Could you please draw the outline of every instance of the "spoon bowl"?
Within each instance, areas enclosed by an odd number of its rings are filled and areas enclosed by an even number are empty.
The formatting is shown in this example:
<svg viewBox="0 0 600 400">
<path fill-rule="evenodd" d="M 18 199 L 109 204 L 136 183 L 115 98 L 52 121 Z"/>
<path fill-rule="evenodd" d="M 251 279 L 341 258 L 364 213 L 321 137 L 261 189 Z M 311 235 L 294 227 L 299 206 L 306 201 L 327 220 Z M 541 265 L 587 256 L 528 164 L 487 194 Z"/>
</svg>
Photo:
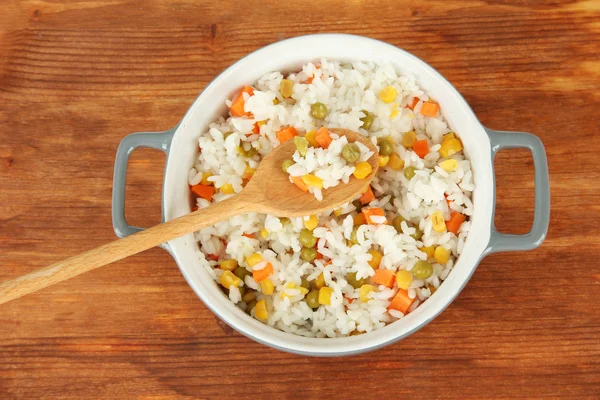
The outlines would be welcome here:
<svg viewBox="0 0 600 400">
<path fill-rule="evenodd" d="M 374 153 L 367 162 L 371 165 L 372 171 L 365 179 L 357 179 L 352 176 L 347 184 L 341 183 L 337 186 L 323 190 L 323 199 L 320 201 L 315 198 L 313 194 L 301 190 L 289 180 L 289 175 L 280 168 L 285 159 L 291 159 L 296 149 L 294 142 L 290 140 L 281 144 L 264 157 L 252 178 L 241 193 L 246 198 L 251 197 L 256 211 L 281 217 L 298 217 L 318 213 L 336 208 L 352 200 L 360 193 L 364 192 L 377 172 L 379 167 L 378 154 L 377 149 L 369 139 L 355 132 L 346 129 L 334 128 L 330 132 L 347 137 L 349 144 L 357 141 L 365 145 Z"/>
</svg>

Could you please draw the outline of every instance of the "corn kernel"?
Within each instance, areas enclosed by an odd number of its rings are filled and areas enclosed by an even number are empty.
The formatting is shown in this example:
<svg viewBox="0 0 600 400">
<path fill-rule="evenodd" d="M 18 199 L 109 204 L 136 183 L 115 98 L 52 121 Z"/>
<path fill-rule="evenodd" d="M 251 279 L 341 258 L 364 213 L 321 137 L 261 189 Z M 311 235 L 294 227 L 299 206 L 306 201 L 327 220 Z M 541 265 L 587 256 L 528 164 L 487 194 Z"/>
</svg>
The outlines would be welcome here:
<svg viewBox="0 0 600 400">
<path fill-rule="evenodd" d="M 256 303 L 256 305 L 254 309 L 256 318 L 260 320 L 265 321 L 268 319 L 268 312 L 266 306 L 266 302 L 265 300 L 261 300 Z"/>
<path fill-rule="evenodd" d="M 312 174 L 307 174 L 303 176 L 302 177 L 302 181 L 308 186 L 320 189 L 323 187 L 323 180 Z"/>
<path fill-rule="evenodd" d="M 260 237 L 265 240 L 268 238 L 269 234 L 268 230 L 266 228 L 262 228 L 259 233 Z"/>
<path fill-rule="evenodd" d="M 379 167 L 384 167 L 389 164 L 390 156 L 384 156 L 380 155 L 379 158 Z"/>
<path fill-rule="evenodd" d="M 316 148 L 320 147 L 319 143 L 316 140 L 316 132 L 315 130 L 311 130 L 306 133 L 305 138 L 309 143 L 311 146 Z"/>
<path fill-rule="evenodd" d="M 275 105 L 279 104 L 279 101 L 276 97 L 273 101 L 274 106 Z"/>
<path fill-rule="evenodd" d="M 356 226 L 364 225 L 366 222 L 366 220 L 364 214 L 360 213 L 357 213 L 353 218 L 353 225 Z"/>
<path fill-rule="evenodd" d="M 463 149 L 462 144 L 459 139 L 455 138 L 451 138 L 442 142 L 439 152 L 442 158 L 444 158 L 452 155 Z"/>
<path fill-rule="evenodd" d="M 389 157 L 389 164 L 388 164 L 392 169 L 397 170 L 401 170 L 404 166 L 404 160 L 397 155 L 396 153 L 392 153 Z"/>
<path fill-rule="evenodd" d="M 412 283 L 413 279 L 412 275 L 409 271 L 405 270 L 399 270 L 396 274 L 396 281 L 397 285 L 400 289 L 407 290 L 410 286 Z"/>
<path fill-rule="evenodd" d="M 319 221 L 318 217 L 315 215 L 311 215 L 308 220 L 304 220 L 304 224 L 305 228 L 311 231 L 315 229 L 318 225 Z"/>
<path fill-rule="evenodd" d="M 412 147 L 416 141 L 416 134 L 413 130 L 408 132 L 404 133 L 402 140 L 402 145 L 406 148 L 412 148 Z"/>
<path fill-rule="evenodd" d="M 445 231 L 446 230 L 446 226 L 445 221 L 443 215 L 440 211 L 435 211 L 431 216 L 433 227 L 435 231 L 440 233 Z"/>
<path fill-rule="evenodd" d="M 458 165 L 458 161 L 455 159 L 448 159 L 444 161 L 443 161 L 438 165 L 447 172 L 452 172 L 456 169 Z"/>
<path fill-rule="evenodd" d="M 318 275 L 313 282 L 315 287 L 318 289 L 319 289 L 325 286 L 325 281 L 323 273 L 322 273 Z"/>
<path fill-rule="evenodd" d="M 324 305 L 330 305 L 331 303 L 331 296 L 334 290 L 328 287 L 323 287 L 319 289 L 318 302 L 319 304 Z"/>
<path fill-rule="evenodd" d="M 447 140 L 450 139 L 455 139 L 457 138 L 454 132 L 450 132 L 444 135 L 443 135 L 442 139 L 442 143 Z"/>
<path fill-rule="evenodd" d="M 427 258 L 430 258 L 434 256 L 434 254 L 435 248 L 432 246 L 426 246 L 428 247 L 423 247 L 419 248 L 420 251 L 425 253 L 427 256 Z"/>
<path fill-rule="evenodd" d="M 219 282 L 223 287 L 228 288 L 231 286 L 238 286 L 242 283 L 240 278 L 236 276 L 230 271 L 224 271 L 222 275 L 220 276 L 219 281 Z"/>
<path fill-rule="evenodd" d="M 341 208 L 336 208 L 338 209 L 334 209 L 333 214 L 337 217 L 341 216 L 342 214 L 343 209 Z"/>
<path fill-rule="evenodd" d="M 209 178 L 213 176 L 212 174 L 208 172 L 204 172 L 202 176 L 202 181 L 200 182 L 204 185 L 212 185 L 215 183 L 211 181 L 208 181 L 208 177 Z"/>
<path fill-rule="evenodd" d="M 285 288 L 290 289 L 297 289 L 302 295 L 306 295 L 309 291 L 309 290 L 301 286 L 299 286 L 292 282 L 289 282 L 285 287 Z M 292 297 L 285 292 L 285 291 L 286 290 L 282 291 L 281 296 L 283 298 L 287 298 Z"/>
<path fill-rule="evenodd" d="M 390 119 L 392 119 L 398 115 L 399 113 L 399 105 L 398 103 L 394 103 L 392 106 L 392 107 L 390 115 Z"/>
<path fill-rule="evenodd" d="M 450 256 L 450 250 L 447 249 L 441 246 L 439 246 L 435 249 L 434 256 L 435 260 L 440 264 L 447 264 L 449 260 Z"/>
<path fill-rule="evenodd" d="M 360 162 L 356 164 L 354 173 L 353 174 L 355 178 L 360 179 L 364 179 L 372 172 L 372 168 L 370 164 L 369 163 L 365 161 L 366 162 Z"/>
<path fill-rule="evenodd" d="M 232 194 L 235 192 L 232 184 L 224 184 L 220 189 L 221 193 L 226 194 Z"/>
<path fill-rule="evenodd" d="M 252 267 L 257 264 L 261 262 L 262 262 L 263 259 L 261 255 L 257 253 L 254 253 L 246 258 L 246 262 L 248 265 L 248 266 Z"/>
<path fill-rule="evenodd" d="M 273 294 L 274 290 L 274 285 L 270 279 L 265 279 L 259 282 L 259 283 L 261 287 L 261 291 L 266 295 L 270 295 Z"/>
<path fill-rule="evenodd" d="M 386 103 L 391 103 L 396 99 L 397 95 L 397 90 L 392 86 L 388 86 L 381 90 L 379 94 L 380 99 Z"/>
<path fill-rule="evenodd" d="M 229 260 L 225 260 L 221 261 L 219 265 L 220 269 L 222 269 L 228 271 L 233 271 L 236 267 L 237 269 L 238 264 L 236 260 L 231 259 Z"/>
<path fill-rule="evenodd" d="M 370 298 L 369 294 L 375 291 L 375 288 L 371 285 L 365 284 L 360 287 L 360 298 L 362 302 L 367 302 Z"/>
<path fill-rule="evenodd" d="M 371 268 L 376 269 L 378 268 L 381 262 L 383 256 L 382 253 L 376 250 L 371 250 L 367 253 L 372 256 L 371 260 L 369 261 L 368 262 L 371 267 Z"/>
</svg>

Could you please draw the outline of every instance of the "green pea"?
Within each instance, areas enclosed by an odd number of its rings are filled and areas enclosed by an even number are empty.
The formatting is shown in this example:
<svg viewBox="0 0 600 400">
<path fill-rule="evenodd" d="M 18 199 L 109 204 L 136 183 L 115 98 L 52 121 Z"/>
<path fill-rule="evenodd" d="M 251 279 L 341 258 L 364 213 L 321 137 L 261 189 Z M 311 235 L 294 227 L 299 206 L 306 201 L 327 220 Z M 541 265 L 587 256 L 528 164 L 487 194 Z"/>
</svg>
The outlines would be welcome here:
<svg viewBox="0 0 600 400">
<path fill-rule="evenodd" d="M 284 162 L 282 164 L 282 170 L 287 173 L 288 168 L 296 163 L 292 160 L 287 159 L 289 160 L 284 160 Z"/>
<path fill-rule="evenodd" d="M 411 166 L 404 168 L 404 174 L 405 178 L 409 180 L 409 181 L 415 176 L 415 172 L 416 168 L 412 166 Z"/>
<path fill-rule="evenodd" d="M 365 115 L 366 116 L 360 119 L 363 123 L 361 127 L 366 130 L 369 130 L 371 127 L 374 119 L 373 114 L 365 110 L 362 110 L 362 111 Z"/>
<path fill-rule="evenodd" d="M 243 296 L 244 295 L 246 291 L 245 286 L 241 286 L 243 287 L 238 287 L 238 291 L 239 290 L 241 296 Z"/>
<path fill-rule="evenodd" d="M 401 223 L 406 220 L 401 216 L 399 215 L 393 218 L 395 219 L 392 220 L 392 224 L 398 233 L 400 233 L 402 232 Z"/>
<path fill-rule="evenodd" d="M 411 271 L 410 271 L 414 276 L 415 278 L 420 279 L 426 279 L 430 277 L 433 273 L 433 267 L 429 262 L 421 260 L 419 260 L 413 267 Z"/>
<path fill-rule="evenodd" d="M 313 235 L 313 232 L 307 229 L 303 229 L 300 234 L 299 241 L 302 246 L 307 248 L 311 248 L 315 246 L 317 242 L 317 238 Z"/>
<path fill-rule="evenodd" d="M 295 136 L 293 140 L 297 150 L 303 157 L 306 156 L 306 155 L 309 145 L 308 141 L 303 137 L 297 136 Z"/>
<path fill-rule="evenodd" d="M 304 261 L 311 262 L 315 260 L 317 255 L 317 250 L 313 247 L 307 248 L 309 247 L 303 247 L 300 252 L 300 256 Z"/>
<path fill-rule="evenodd" d="M 359 289 L 361 286 L 365 284 L 367 280 L 365 278 L 361 279 L 357 279 L 356 276 L 356 272 L 351 272 L 347 274 L 346 279 L 349 284 L 355 289 Z"/>
<path fill-rule="evenodd" d="M 324 119 L 326 116 L 328 112 L 326 105 L 320 102 L 317 102 L 311 105 L 311 115 L 316 119 Z"/>
<path fill-rule="evenodd" d="M 393 153 L 394 149 L 393 144 L 390 140 L 386 139 L 381 139 L 379 142 L 379 148 L 380 146 L 379 154 L 386 156 L 388 156 Z"/>
<path fill-rule="evenodd" d="M 354 227 L 351 233 L 350 237 L 350 241 L 354 244 L 358 244 L 357 235 L 358 227 Z"/>
<path fill-rule="evenodd" d="M 308 289 L 310 289 L 311 288 L 311 284 L 307 279 L 303 278 L 302 277 L 301 283 L 301 287 Z"/>
<path fill-rule="evenodd" d="M 280 92 L 283 98 L 290 98 L 293 92 L 293 83 L 291 80 L 287 79 L 282 79 L 281 83 L 280 84 Z"/>
<path fill-rule="evenodd" d="M 318 303 L 319 291 L 317 290 L 311 290 L 306 296 L 305 298 L 307 305 L 313 309 L 315 309 L 319 308 L 319 301 Z"/>
<path fill-rule="evenodd" d="M 290 219 L 286 217 L 281 217 L 283 218 L 279 218 L 280 222 L 282 225 L 286 225 L 292 222 L 291 221 Z"/>
<path fill-rule="evenodd" d="M 352 205 L 355 206 L 357 214 L 358 213 L 360 213 L 362 209 L 363 206 L 361 201 L 357 199 L 352 202 Z"/>
<path fill-rule="evenodd" d="M 250 314 L 252 310 L 252 308 L 253 310 L 257 303 L 257 300 L 251 300 L 251 301 L 247 303 L 246 313 Z"/>
<path fill-rule="evenodd" d="M 246 276 L 250 275 L 250 273 L 245 267 L 239 266 L 233 271 L 233 274 L 243 281 L 244 281 Z"/>
<path fill-rule="evenodd" d="M 342 157 L 348 162 L 351 163 L 355 163 L 360 159 L 361 151 L 360 153 L 360 148 L 354 143 L 347 143 L 343 148 L 341 153 Z"/>
<path fill-rule="evenodd" d="M 417 227 L 415 227 L 415 233 L 412 235 L 410 236 L 412 237 L 416 240 L 420 240 L 423 234 L 421 230 Z"/>
</svg>

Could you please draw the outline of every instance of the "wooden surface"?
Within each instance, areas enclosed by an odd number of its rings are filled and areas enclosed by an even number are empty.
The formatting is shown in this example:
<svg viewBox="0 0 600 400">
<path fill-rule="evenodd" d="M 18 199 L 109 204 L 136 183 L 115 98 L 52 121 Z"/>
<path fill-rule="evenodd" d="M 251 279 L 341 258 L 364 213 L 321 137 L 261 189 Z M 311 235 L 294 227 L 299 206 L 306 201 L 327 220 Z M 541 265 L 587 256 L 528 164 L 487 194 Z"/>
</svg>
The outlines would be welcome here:
<svg viewBox="0 0 600 400">
<path fill-rule="evenodd" d="M 410 338 L 373 353 L 341 359 L 316 359 L 278 352 L 248 340 L 221 323 L 192 293 L 168 253 L 157 248 L 0 307 L 0 398 L 210 399 L 241 398 L 443 398 L 447 399 L 598 398 L 600 391 L 600 249 L 598 235 L 600 223 L 599 111 L 600 85 L 600 5 L 598 1 L 433 1 L 414 3 L 402 1 L 315 1 L 289 2 L 248 0 L 237 6 L 225 1 L 28 1 L 4 0 L 0 17 L 0 280 L 10 279 L 114 239 L 110 218 L 112 169 L 117 144 L 129 132 L 163 130 L 175 125 L 204 86 L 218 73 L 247 53 L 280 39 L 307 33 L 335 31 L 367 35 L 400 46 L 432 64 L 459 89 L 484 124 L 496 129 L 529 131 L 541 136 L 548 153 L 552 190 L 551 226 L 545 245 L 535 251 L 492 255 L 483 260 L 466 289 L 440 317 Z M 532 220 L 532 162 L 527 152 L 511 151 L 498 155 L 497 226 L 515 233 L 527 232 Z M 129 222 L 148 226 L 158 222 L 163 154 L 145 149 L 133 154 L 127 196 Z"/>
</svg>

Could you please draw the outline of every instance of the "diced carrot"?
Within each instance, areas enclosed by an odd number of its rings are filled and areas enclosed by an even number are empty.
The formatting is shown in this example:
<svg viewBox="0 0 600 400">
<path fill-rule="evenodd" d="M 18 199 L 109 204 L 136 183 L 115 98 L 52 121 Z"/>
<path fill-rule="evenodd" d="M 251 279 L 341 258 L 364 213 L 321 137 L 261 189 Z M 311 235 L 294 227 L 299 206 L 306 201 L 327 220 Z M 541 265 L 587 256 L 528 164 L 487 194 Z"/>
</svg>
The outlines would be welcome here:
<svg viewBox="0 0 600 400">
<path fill-rule="evenodd" d="M 244 233 L 242 236 L 252 239 L 256 239 L 256 235 L 253 233 Z"/>
<path fill-rule="evenodd" d="M 266 279 L 274 273 L 273 267 L 271 263 L 267 262 L 267 265 L 263 268 L 259 270 L 254 270 L 253 273 L 253 277 L 256 282 L 258 282 L 262 281 Z"/>
<path fill-rule="evenodd" d="M 252 132 L 255 134 L 259 134 L 260 132 L 260 127 L 256 121 L 253 127 Z"/>
<path fill-rule="evenodd" d="M 414 301 L 414 299 L 409 298 L 407 290 L 400 289 L 394 297 L 388 307 L 388 310 L 396 310 L 406 314 L 406 313 Z"/>
<path fill-rule="evenodd" d="M 429 148 L 427 140 L 425 139 L 426 140 L 422 140 L 416 141 L 413 145 L 413 149 L 417 155 L 421 158 L 424 158 L 429 152 Z"/>
<path fill-rule="evenodd" d="M 349 302 L 347 303 L 352 304 L 354 300 L 353 298 L 350 298 L 346 296 L 343 297 Z"/>
<path fill-rule="evenodd" d="M 366 221 L 365 218 L 364 214 L 360 213 L 357 213 L 353 218 L 353 225 L 355 226 L 359 226 L 365 224 Z"/>
<path fill-rule="evenodd" d="M 446 223 L 446 227 L 448 231 L 457 234 L 458 231 L 462 223 L 466 220 L 466 216 L 458 212 L 452 212 L 450 218 Z"/>
<path fill-rule="evenodd" d="M 369 186 L 366 192 L 362 194 L 362 195 L 360 198 L 360 203 L 364 205 L 369 203 L 375 199 L 375 197 L 371 187 Z"/>
<path fill-rule="evenodd" d="M 200 208 L 197 206 L 193 206 L 191 209 L 192 212 L 194 212 L 198 210 Z"/>
<path fill-rule="evenodd" d="M 322 254 L 321 253 L 317 251 L 316 259 L 322 259 L 324 258 Z"/>
<path fill-rule="evenodd" d="M 299 187 L 302 191 L 307 192 L 309 191 L 308 187 L 303 181 L 301 177 L 297 176 L 298 177 L 291 177 L 292 180 L 294 184 Z"/>
<path fill-rule="evenodd" d="M 191 187 L 191 191 L 198 197 L 204 198 L 205 199 L 209 201 L 212 201 L 213 196 L 215 192 L 215 187 L 211 185 L 212 186 L 200 184 L 198 184 Z"/>
<path fill-rule="evenodd" d="M 214 254 L 208 254 L 207 256 L 210 260 L 217 261 L 219 260 L 219 256 Z"/>
<path fill-rule="evenodd" d="M 286 128 L 282 129 L 276 133 L 278 139 L 279 139 L 280 143 L 283 143 L 289 140 L 293 139 L 293 137 L 298 135 L 298 133 L 295 127 L 291 126 Z"/>
<path fill-rule="evenodd" d="M 418 97 L 414 97 L 413 100 L 412 104 L 405 106 L 411 110 L 415 110 L 414 109 L 420 100 Z"/>
<path fill-rule="evenodd" d="M 234 99 L 230 108 L 230 112 L 232 116 L 238 117 L 246 115 L 251 115 L 248 113 L 244 110 L 245 102 L 243 94 L 248 93 L 251 97 L 255 90 L 250 86 L 245 86 L 239 93 L 235 99 Z"/>
<path fill-rule="evenodd" d="M 315 134 L 315 139 L 319 144 L 321 147 L 327 149 L 331 143 L 332 141 L 330 134 L 327 128 L 323 127 L 322 127 L 317 130 L 316 136 Z"/>
<path fill-rule="evenodd" d="M 311 84 L 314 78 L 314 76 L 310 76 L 312 77 L 309 77 L 303 81 L 302 82 L 302 83 L 307 84 Z M 319 69 L 321 68 L 320 65 L 316 65 L 315 68 L 315 69 Z"/>
<path fill-rule="evenodd" d="M 420 112 L 422 115 L 432 117 L 436 117 L 438 113 L 439 109 L 439 105 L 436 103 L 431 101 L 423 102 Z"/>
<path fill-rule="evenodd" d="M 367 224 L 372 224 L 376 225 L 381 223 L 372 221 L 372 217 L 384 217 L 385 220 L 385 215 L 383 209 L 381 208 L 369 207 L 371 208 L 364 208 L 362 209 L 362 213 L 364 216 L 365 220 Z M 383 224 L 387 224 L 387 220 L 383 222 Z"/>
<path fill-rule="evenodd" d="M 383 285 L 389 288 L 393 287 L 394 285 L 395 280 L 395 276 L 394 272 L 389 270 L 383 269 L 376 269 L 375 274 L 372 279 L 372 282 L 378 284 Z"/>
</svg>

